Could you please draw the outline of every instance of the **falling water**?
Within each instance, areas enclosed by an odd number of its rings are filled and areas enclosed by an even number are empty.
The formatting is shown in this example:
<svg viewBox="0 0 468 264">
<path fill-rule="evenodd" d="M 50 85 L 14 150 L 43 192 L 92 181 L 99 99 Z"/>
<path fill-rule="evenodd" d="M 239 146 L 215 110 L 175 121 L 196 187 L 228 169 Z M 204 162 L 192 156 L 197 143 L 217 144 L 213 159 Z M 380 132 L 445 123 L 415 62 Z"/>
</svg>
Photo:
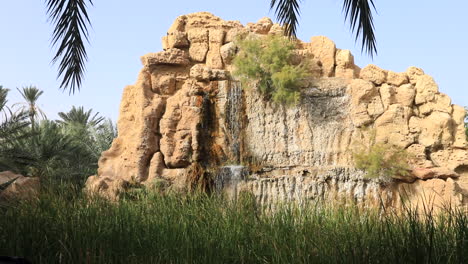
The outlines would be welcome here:
<svg viewBox="0 0 468 264">
<path fill-rule="evenodd" d="M 219 167 L 219 172 L 216 176 L 214 186 L 215 184 L 215 190 L 220 193 L 223 192 L 227 193 L 229 197 L 235 199 L 237 195 L 237 187 L 240 182 L 246 179 L 246 177 L 248 174 L 248 170 L 246 167 L 239 165 L 231 165 L 227 166 Z"/>
<path fill-rule="evenodd" d="M 243 104 L 242 97 L 242 88 L 240 82 L 233 81 L 227 91 L 227 99 L 225 111 L 225 117 L 227 130 L 227 134 L 230 145 L 230 149 L 232 156 L 233 162 L 240 162 L 240 150 L 241 140 L 240 135 L 242 124 L 242 108 Z"/>
</svg>

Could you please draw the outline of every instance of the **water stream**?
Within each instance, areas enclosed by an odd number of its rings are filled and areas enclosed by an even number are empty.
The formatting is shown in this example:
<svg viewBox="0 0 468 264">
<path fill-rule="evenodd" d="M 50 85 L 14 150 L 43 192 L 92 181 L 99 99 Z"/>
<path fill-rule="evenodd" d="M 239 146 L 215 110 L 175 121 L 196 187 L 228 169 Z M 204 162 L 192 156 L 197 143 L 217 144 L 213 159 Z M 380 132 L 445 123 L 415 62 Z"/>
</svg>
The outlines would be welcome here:
<svg viewBox="0 0 468 264">
<path fill-rule="evenodd" d="M 232 81 L 228 90 L 227 91 L 227 100 L 225 110 L 225 118 L 228 138 L 230 146 L 230 150 L 232 155 L 231 160 L 236 163 L 240 162 L 241 148 L 241 141 L 242 117 L 243 113 L 242 111 L 243 107 L 242 90 L 241 83 L 236 81 Z"/>
<path fill-rule="evenodd" d="M 230 165 L 224 166 L 219 168 L 219 171 L 215 179 L 214 186 L 215 184 L 215 190 L 219 193 L 225 192 L 230 198 L 237 199 L 237 189 L 238 185 L 241 181 L 245 180 L 248 174 L 248 168 L 244 166 L 238 165 Z"/>
</svg>

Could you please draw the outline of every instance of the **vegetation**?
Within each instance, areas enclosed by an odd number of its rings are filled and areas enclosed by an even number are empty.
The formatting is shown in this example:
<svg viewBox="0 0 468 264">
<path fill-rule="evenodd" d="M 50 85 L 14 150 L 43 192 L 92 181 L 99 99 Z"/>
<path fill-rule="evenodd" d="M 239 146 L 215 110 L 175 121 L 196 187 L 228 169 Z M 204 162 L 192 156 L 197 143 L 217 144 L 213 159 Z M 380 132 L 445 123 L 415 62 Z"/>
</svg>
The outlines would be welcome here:
<svg viewBox="0 0 468 264">
<path fill-rule="evenodd" d="M 460 211 L 450 210 L 436 217 L 431 211 L 421 215 L 410 209 L 398 215 L 390 212 L 383 214 L 370 210 L 363 210 L 355 207 L 323 206 L 319 204 L 300 207 L 289 205 L 268 213 L 256 205 L 254 199 L 248 195 L 243 196 L 236 202 L 230 202 L 215 196 L 211 197 L 201 194 L 189 196 L 170 194 L 162 195 L 151 193 L 113 203 L 97 199 L 89 199 L 83 196 L 67 197 L 68 189 L 59 192 L 43 193 L 39 200 L 0 208 L 0 255 L 19 256 L 25 257 L 35 263 L 468 263 L 468 215 Z"/>
<path fill-rule="evenodd" d="M 62 120 L 53 121 L 47 120 L 43 111 L 37 105 L 37 101 L 44 92 L 32 86 L 18 89 L 25 101 L 12 105 L 18 109 L 15 113 L 7 105 L 7 96 L 9 90 L 0 86 L 0 110 L 2 114 L 0 126 L 0 171 L 10 170 L 28 176 L 40 177 L 43 184 L 73 183 L 79 189 L 83 184 L 86 177 L 96 173 L 98 160 L 102 151 L 108 149 L 117 132 L 111 120 L 106 120 L 97 113 L 92 116 L 92 110 L 85 111 L 82 107 L 74 107 L 67 113 L 58 113 Z"/>
<path fill-rule="evenodd" d="M 369 141 L 367 143 L 357 147 L 357 151 L 353 152 L 353 158 L 356 168 L 366 171 L 366 176 L 370 178 L 380 178 L 387 181 L 392 179 L 392 176 L 408 176 L 410 167 L 408 163 L 411 157 L 405 149 L 388 143 L 375 143 L 375 131 L 370 131 Z"/>
<path fill-rule="evenodd" d="M 303 64 L 297 65 L 293 65 L 291 60 L 294 48 L 294 43 L 286 38 L 279 36 L 269 36 L 265 38 L 247 38 L 237 41 L 240 51 L 234 59 L 233 63 L 236 68 L 234 74 L 240 78 L 242 82 L 257 83 L 258 90 L 267 97 L 272 98 L 274 102 L 284 104 L 292 104 L 297 103 L 300 97 L 300 81 L 309 75 Z"/>
</svg>

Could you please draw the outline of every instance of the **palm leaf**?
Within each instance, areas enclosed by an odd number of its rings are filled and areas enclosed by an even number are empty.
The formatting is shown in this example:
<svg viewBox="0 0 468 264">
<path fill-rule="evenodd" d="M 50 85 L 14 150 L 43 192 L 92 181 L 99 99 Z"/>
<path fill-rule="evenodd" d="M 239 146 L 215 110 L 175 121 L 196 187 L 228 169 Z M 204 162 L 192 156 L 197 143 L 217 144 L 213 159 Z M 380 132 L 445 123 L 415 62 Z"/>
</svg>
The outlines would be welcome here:
<svg viewBox="0 0 468 264">
<path fill-rule="evenodd" d="M 371 57 L 377 53 L 376 44 L 376 40 L 374 32 L 374 28 L 372 10 L 375 10 L 374 0 L 343 0 L 343 11 L 345 14 L 345 19 L 349 19 L 351 32 L 355 33 L 356 41 L 361 37 L 362 41 L 361 49 L 366 51 Z M 297 26 L 300 13 L 300 4 L 301 0 L 271 0 L 270 8 L 274 10 L 278 20 L 284 26 L 286 34 L 290 37 L 296 37 Z"/>
<path fill-rule="evenodd" d="M 54 30 L 52 36 L 52 45 L 58 47 L 55 55 L 52 61 L 54 63 L 60 60 L 58 71 L 58 78 L 62 77 L 60 88 L 64 90 L 68 89 L 69 93 L 73 93 L 80 88 L 84 74 L 85 68 L 85 63 L 87 60 L 87 53 L 84 44 L 84 40 L 88 41 L 89 34 L 88 29 L 90 22 L 87 10 L 87 3 L 93 5 L 92 0 L 46 0 L 47 12 L 51 21 L 54 25 Z"/>
<path fill-rule="evenodd" d="M 279 21 L 284 27 L 285 32 L 288 36 L 292 37 L 296 37 L 296 32 L 298 23 L 298 19 L 300 14 L 299 3 L 302 0 L 271 0 L 270 9 L 275 9 L 275 13 Z"/>
<path fill-rule="evenodd" d="M 362 36 L 361 45 L 361 49 L 366 51 L 371 57 L 375 54 L 377 54 L 376 44 L 376 40 L 374 32 L 374 28 L 372 10 L 375 10 L 374 0 L 344 0 L 343 7 L 343 11 L 345 14 L 345 19 L 349 19 L 350 25 L 351 30 L 356 34 L 356 42 L 360 36 Z"/>
</svg>

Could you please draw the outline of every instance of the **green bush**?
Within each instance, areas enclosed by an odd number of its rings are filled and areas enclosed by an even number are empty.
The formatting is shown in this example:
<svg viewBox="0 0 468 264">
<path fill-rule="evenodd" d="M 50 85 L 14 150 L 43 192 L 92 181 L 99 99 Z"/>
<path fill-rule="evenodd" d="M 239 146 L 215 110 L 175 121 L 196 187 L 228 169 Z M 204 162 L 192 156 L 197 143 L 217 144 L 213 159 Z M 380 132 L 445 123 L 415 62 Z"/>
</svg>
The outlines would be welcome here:
<svg viewBox="0 0 468 264">
<path fill-rule="evenodd" d="M 353 158 L 356 168 L 366 171 L 366 177 L 371 178 L 376 178 L 380 177 L 385 180 L 391 180 L 393 176 L 408 176 L 410 167 L 408 161 L 413 157 L 403 148 L 387 143 L 375 143 L 376 131 L 372 130 L 367 132 L 368 136 L 368 142 L 362 141 L 361 145 L 356 147 L 357 151 L 353 151 Z"/>
<path fill-rule="evenodd" d="M 407 176 L 409 168 L 408 162 L 409 156 L 406 150 L 389 144 L 383 144 L 379 143 L 373 145 L 369 148 L 365 148 L 353 154 L 356 168 L 365 170 L 368 178 L 374 178 L 381 177 L 385 179 L 391 179 L 394 175 Z"/>
<path fill-rule="evenodd" d="M 304 64 L 297 65 L 293 65 L 292 58 L 294 47 L 294 43 L 290 40 L 284 37 L 276 36 L 270 36 L 263 38 L 246 38 L 236 42 L 240 50 L 233 62 L 235 67 L 234 75 L 240 78 L 243 83 L 256 83 L 259 91 L 267 97 L 277 103 L 288 105 L 298 103 L 300 96 L 300 81 L 309 75 Z"/>
</svg>

